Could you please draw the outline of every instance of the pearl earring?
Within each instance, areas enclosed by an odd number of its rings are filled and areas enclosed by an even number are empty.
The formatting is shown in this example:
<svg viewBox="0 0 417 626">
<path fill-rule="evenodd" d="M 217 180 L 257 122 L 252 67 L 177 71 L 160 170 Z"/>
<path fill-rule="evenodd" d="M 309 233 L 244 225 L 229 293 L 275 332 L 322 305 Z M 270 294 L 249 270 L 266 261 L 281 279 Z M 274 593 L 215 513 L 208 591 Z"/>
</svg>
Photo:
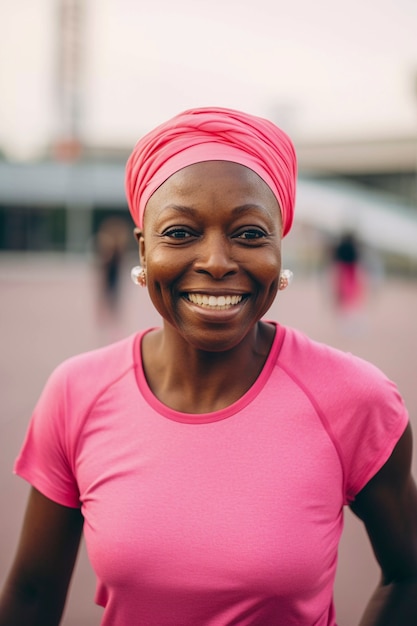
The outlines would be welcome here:
<svg viewBox="0 0 417 626">
<path fill-rule="evenodd" d="M 139 285 L 142 287 L 146 287 L 146 270 L 140 266 L 136 266 L 132 268 L 131 273 L 131 278 L 134 284 Z"/>
<path fill-rule="evenodd" d="M 284 290 L 285 288 L 289 286 L 292 281 L 293 277 L 293 272 L 288 269 L 284 269 L 280 271 L 279 284 L 278 286 L 279 290 Z"/>
</svg>

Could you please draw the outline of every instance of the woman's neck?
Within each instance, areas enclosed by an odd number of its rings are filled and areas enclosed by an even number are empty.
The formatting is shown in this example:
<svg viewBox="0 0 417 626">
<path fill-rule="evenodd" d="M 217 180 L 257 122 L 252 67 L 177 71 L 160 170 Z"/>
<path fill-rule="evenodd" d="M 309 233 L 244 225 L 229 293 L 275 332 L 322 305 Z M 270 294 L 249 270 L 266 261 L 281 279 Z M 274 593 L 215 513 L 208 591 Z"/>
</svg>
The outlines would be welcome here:
<svg viewBox="0 0 417 626">
<path fill-rule="evenodd" d="M 188 413 L 208 413 L 224 408 L 239 399 L 253 384 L 261 372 L 270 350 L 275 332 L 274 325 L 259 322 L 238 346 L 225 352 L 209 352 L 196 349 L 167 327 L 147 334 L 142 341 L 142 357 L 145 376 L 154 395 L 163 403 L 175 410 Z"/>
</svg>

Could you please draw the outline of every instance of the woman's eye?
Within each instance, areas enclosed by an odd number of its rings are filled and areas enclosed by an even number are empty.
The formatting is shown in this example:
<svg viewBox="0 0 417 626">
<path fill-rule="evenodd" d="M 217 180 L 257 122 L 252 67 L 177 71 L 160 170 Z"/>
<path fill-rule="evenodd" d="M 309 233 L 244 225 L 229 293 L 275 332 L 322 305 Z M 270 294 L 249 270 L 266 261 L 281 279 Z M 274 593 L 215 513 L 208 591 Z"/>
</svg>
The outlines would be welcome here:
<svg viewBox="0 0 417 626">
<path fill-rule="evenodd" d="M 261 238 L 266 236 L 264 232 L 262 230 L 256 229 L 247 229 L 239 234 L 238 237 L 239 238 L 247 240 L 252 240 Z"/>
<path fill-rule="evenodd" d="M 173 228 L 164 232 L 163 235 L 174 239 L 184 239 L 192 236 L 191 233 L 187 230 L 183 228 Z"/>
</svg>

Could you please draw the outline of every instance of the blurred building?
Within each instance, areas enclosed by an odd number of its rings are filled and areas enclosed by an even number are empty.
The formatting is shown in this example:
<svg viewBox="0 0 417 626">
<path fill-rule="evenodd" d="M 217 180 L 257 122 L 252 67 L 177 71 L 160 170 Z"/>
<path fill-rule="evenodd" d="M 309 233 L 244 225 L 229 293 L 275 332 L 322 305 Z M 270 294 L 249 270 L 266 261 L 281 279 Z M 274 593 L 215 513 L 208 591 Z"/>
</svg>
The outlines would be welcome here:
<svg viewBox="0 0 417 626">
<path fill-rule="evenodd" d="M 329 237 L 337 236 L 343 229 L 355 227 L 366 244 L 385 256 L 386 266 L 414 272 L 417 262 L 417 176 L 414 164 L 413 146 L 411 139 L 385 141 L 381 139 L 373 144 L 357 142 L 321 145 L 297 145 L 300 167 L 294 240 L 293 256 L 297 256 L 299 263 L 315 266 L 321 259 L 313 258 L 320 248 L 317 244 Z M 102 221 L 111 215 L 117 214 L 133 227 L 128 211 L 124 191 L 124 166 L 129 153 L 128 149 L 98 150 L 82 145 L 76 159 L 52 158 L 52 155 L 36 162 L 22 163 L 0 162 L 0 251 L 63 251 L 79 253 L 86 252 Z M 296 233 L 303 232 L 303 250 L 298 249 Z"/>
<path fill-rule="evenodd" d="M 152 78 L 148 65 L 150 54 L 158 61 L 160 69 L 171 60 L 159 57 L 159 48 L 141 50 L 139 33 L 151 9 L 142 14 L 141 9 L 126 1 L 120 5 L 96 0 L 40 0 L 36 4 L 25 0 L 9 0 L 0 11 L 7 19 L 8 28 L 3 27 L 0 49 L 16 51 L 16 31 L 27 44 L 19 47 L 18 54 L 8 54 L 9 88 L 3 90 L 0 106 L 0 251 L 63 251 L 82 253 L 86 251 L 104 219 L 114 214 L 121 216 L 131 225 L 124 194 L 124 166 L 133 143 L 147 126 L 139 109 L 130 125 L 119 102 L 143 102 L 141 79 L 153 86 L 152 93 L 157 101 L 178 101 L 178 95 L 170 84 L 167 93 Z M 317 258 L 318 242 L 337 235 L 347 227 L 355 226 L 366 243 L 384 255 L 390 267 L 415 268 L 417 259 L 417 132 L 415 124 L 402 131 L 398 128 L 376 132 L 371 129 L 365 137 L 359 130 L 356 138 L 342 131 L 322 141 L 294 132 L 300 171 L 295 229 L 287 247 L 299 262 L 311 267 L 321 261 Z M 114 90 L 118 115 L 117 130 L 109 131 L 109 118 L 113 113 L 109 102 L 104 116 L 103 83 L 123 86 L 123 97 Z M 184 1 L 175 10 L 193 20 L 200 19 Z M 124 48 L 116 31 L 133 40 L 132 48 Z M 132 66 L 123 63 L 133 49 Z M 274 81 L 268 76 L 268 90 L 274 91 Z M 303 244 L 298 243 L 297 232 L 303 232 Z M 244 83 L 244 93 L 254 92 Z M 101 137 L 98 128 L 108 131 Z M 122 11 L 129 6 L 129 17 Z M 155 19 L 162 20 L 155 8 Z"/>
<path fill-rule="evenodd" d="M 364 190 L 385 192 L 404 203 L 412 209 L 417 209 L 417 134 L 399 136 L 381 135 L 372 139 L 365 139 L 360 137 L 346 141 L 337 141 L 301 143 L 297 146 L 302 171 L 312 175 L 323 182 L 335 180 L 340 180 L 354 183 Z"/>
</svg>

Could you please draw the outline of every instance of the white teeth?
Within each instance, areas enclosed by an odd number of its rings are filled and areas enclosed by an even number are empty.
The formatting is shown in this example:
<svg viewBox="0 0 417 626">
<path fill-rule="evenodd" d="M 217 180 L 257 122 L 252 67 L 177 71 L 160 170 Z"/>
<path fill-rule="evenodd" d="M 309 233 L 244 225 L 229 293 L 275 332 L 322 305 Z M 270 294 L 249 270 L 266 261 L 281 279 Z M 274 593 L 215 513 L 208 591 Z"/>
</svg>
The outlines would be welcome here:
<svg viewBox="0 0 417 626">
<path fill-rule="evenodd" d="M 220 309 L 228 308 L 241 302 L 243 296 L 239 295 L 218 296 L 218 297 L 211 295 L 209 296 L 205 294 L 188 294 L 189 301 L 200 306 L 210 308 L 208 307 Z"/>
</svg>

